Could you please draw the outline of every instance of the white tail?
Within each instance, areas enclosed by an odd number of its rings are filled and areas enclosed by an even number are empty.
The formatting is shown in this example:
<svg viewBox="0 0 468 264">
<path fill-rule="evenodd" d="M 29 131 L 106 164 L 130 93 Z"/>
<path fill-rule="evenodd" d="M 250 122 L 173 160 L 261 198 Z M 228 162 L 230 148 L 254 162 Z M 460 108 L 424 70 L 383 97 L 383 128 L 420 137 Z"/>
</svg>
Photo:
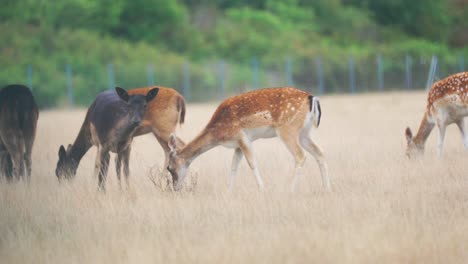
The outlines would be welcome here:
<svg viewBox="0 0 468 264">
<path fill-rule="evenodd" d="M 320 125 L 321 117 L 321 108 L 320 104 L 319 99 L 318 97 L 310 96 L 312 97 L 311 110 L 312 113 L 314 118 L 314 123 L 315 127 L 318 127 Z"/>
<path fill-rule="evenodd" d="M 328 169 L 322 151 L 309 137 L 311 125 L 318 127 L 320 122 L 321 112 L 319 100 L 306 92 L 291 87 L 275 88 L 263 89 L 243 94 L 227 99 L 218 106 L 210 121 L 197 137 L 181 149 L 173 135 L 169 141 L 170 155 L 168 169 L 173 178 L 174 189 L 179 190 L 191 163 L 198 155 L 216 146 L 221 145 L 235 149 L 231 169 L 231 183 L 230 188 L 232 189 L 240 160 L 245 157 L 255 176 L 259 188 L 263 189 L 263 181 L 260 175 L 255 157 L 253 153 L 252 142 L 260 138 L 279 137 L 294 157 L 296 166 L 295 176 L 292 186 L 293 190 L 298 179 L 302 174 L 302 167 L 305 161 L 304 149 L 315 157 L 318 163 L 325 188 L 329 189 Z"/>
</svg>

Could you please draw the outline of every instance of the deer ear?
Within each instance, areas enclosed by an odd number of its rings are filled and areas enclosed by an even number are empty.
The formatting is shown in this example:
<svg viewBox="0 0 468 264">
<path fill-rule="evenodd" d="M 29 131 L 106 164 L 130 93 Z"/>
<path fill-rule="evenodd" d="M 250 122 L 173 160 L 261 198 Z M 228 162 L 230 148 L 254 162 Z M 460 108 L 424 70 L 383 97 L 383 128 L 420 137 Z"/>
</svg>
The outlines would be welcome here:
<svg viewBox="0 0 468 264">
<path fill-rule="evenodd" d="M 122 88 L 118 87 L 115 87 L 115 90 L 117 94 L 123 101 L 128 102 L 129 98 L 129 96 L 126 90 Z"/>
<path fill-rule="evenodd" d="M 67 147 L 66 151 L 69 152 L 71 150 L 72 146 L 70 143 Z"/>
<path fill-rule="evenodd" d="M 170 152 L 174 152 L 177 148 L 177 141 L 175 136 L 172 132 L 169 138 L 168 145 L 170 149 Z"/>
<path fill-rule="evenodd" d="M 64 147 L 62 144 L 59 149 L 58 156 L 59 154 L 59 158 L 62 158 L 66 156 L 66 152 Z"/>
<path fill-rule="evenodd" d="M 146 97 L 146 101 L 149 102 L 155 98 L 159 91 L 159 88 L 153 88 L 155 89 L 151 89 L 147 94 Z"/>
<path fill-rule="evenodd" d="M 408 142 L 408 143 L 412 140 L 413 136 L 410 128 L 408 126 L 405 131 L 405 135 Z"/>
</svg>

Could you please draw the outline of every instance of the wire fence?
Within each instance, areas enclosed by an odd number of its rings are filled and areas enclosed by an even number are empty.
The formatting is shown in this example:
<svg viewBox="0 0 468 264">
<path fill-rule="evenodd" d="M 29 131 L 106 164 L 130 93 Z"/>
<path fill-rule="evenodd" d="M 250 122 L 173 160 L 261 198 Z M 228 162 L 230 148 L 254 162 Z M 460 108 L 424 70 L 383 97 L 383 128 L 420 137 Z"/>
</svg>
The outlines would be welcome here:
<svg viewBox="0 0 468 264">
<path fill-rule="evenodd" d="M 63 64 L 63 88 L 57 89 L 64 92 L 59 97 L 65 100 L 67 105 L 87 105 L 93 100 L 97 92 L 117 86 L 131 88 L 155 85 L 171 87 L 177 90 L 189 101 L 207 101 L 220 100 L 229 96 L 243 92 L 265 87 L 293 86 L 317 94 L 379 92 L 397 90 L 427 89 L 435 81 L 451 74 L 465 70 L 465 59 L 461 54 L 455 62 L 447 62 L 439 60 L 437 56 L 415 57 L 407 54 L 397 57 L 384 57 L 381 53 L 366 59 L 356 59 L 352 56 L 345 58 L 339 63 L 329 61 L 325 58 L 318 57 L 311 59 L 296 59 L 289 57 L 264 66 L 258 58 L 252 58 L 248 63 L 240 64 L 230 63 L 224 60 L 211 61 L 203 64 L 186 61 L 172 64 L 142 63 L 133 67 L 128 72 L 126 65 L 109 63 L 100 67 L 101 71 L 81 65 L 75 69 L 73 63 Z M 41 86 L 34 82 L 36 74 L 41 74 L 40 69 L 35 69 L 33 65 L 27 65 L 26 72 L 26 84 L 33 89 L 41 89 Z"/>
</svg>

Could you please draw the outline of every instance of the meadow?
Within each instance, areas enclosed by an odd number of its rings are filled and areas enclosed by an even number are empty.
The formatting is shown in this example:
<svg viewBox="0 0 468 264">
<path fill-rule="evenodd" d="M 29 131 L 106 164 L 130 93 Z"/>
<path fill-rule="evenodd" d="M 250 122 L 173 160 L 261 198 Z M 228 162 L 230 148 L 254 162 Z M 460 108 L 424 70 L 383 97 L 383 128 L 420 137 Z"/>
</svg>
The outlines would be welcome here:
<svg viewBox="0 0 468 264">
<path fill-rule="evenodd" d="M 294 166 L 293 158 L 279 139 L 265 139 L 253 143 L 266 189 L 259 193 L 253 174 L 243 159 L 233 192 L 229 192 L 229 174 L 233 150 L 219 147 L 204 154 L 194 161 L 191 167 L 192 178 L 197 181 L 190 190 L 175 193 L 158 189 L 149 178 L 159 176 L 164 160 L 164 153 L 152 134 L 136 138 L 132 147 L 130 188 L 119 189 L 112 155 L 106 193 L 99 192 L 93 170 L 96 151 L 92 148 L 83 159 L 74 180 L 60 184 L 54 174 L 60 144 L 72 143 L 84 119 L 85 109 L 71 109 L 45 110 L 40 113 L 36 142 L 33 153 L 33 175 L 29 184 L 0 182 L 0 263 L 466 263 L 468 259 L 468 152 L 464 151 L 460 133 L 454 124 L 447 131 L 443 158 L 438 159 L 436 153 L 436 129 L 429 137 L 424 158 L 409 161 L 404 154 L 406 143 L 403 130 L 409 125 L 415 133 L 422 117 L 426 102 L 425 92 L 391 92 L 376 94 L 321 96 L 322 122 L 318 130 L 312 131 L 311 137 L 324 150 L 329 167 L 332 186 L 331 192 L 323 189 L 317 164 L 311 156 L 307 156 L 305 174 L 294 193 L 289 192 Z M 188 104 L 186 124 L 177 131 L 182 139 L 189 141 L 204 127 L 218 104 Z"/>
</svg>

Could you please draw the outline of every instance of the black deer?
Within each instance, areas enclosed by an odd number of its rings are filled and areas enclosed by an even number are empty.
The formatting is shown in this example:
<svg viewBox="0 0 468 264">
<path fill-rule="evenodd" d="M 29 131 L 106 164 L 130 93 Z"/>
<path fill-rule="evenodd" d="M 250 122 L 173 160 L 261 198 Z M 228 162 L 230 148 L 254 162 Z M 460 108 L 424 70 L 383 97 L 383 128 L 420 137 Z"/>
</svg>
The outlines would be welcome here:
<svg viewBox="0 0 468 264">
<path fill-rule="evenodd" d="M 110 156 L 109 151 L 117 153 L 116 160 L 116 166 L 117 176 L 120 184 L 121 167 L 123 161 L 124 173 L 128 187 L 129 165 L 129 159 L 131 148 L 131 144 L 134 134 L 144 117 L 146 109 L 147 103 L 154 99 L 158 93 L 159 89 L 155 88 L 151 90 L 145 95 L 129 95 L 126 90 L 116 87 L 115 90 L 111 90 L 103 92 L 97 95 L 96 99 L 88 109 L 84 122 L 78 135 L 73 145 L 69 145 L 66 150 L 62 144 L 59 149 L 59 158 L 56 169 L 56 175 L 60 181 L 63 178 L 72 178 L 76 173 L 77 168 L 81 159 L 92 146 L 97 146 L 98 150 L 95 166 L 95 173 L 98 177 L 99 181 L 99 188 L 104 191 Z"/>
<path fill-rule="evenodd" d="M 39 114 L 38 108 L 34 98 L 29 88 L 23 85 L 15 84 L 4 87 L 0 92 L 0 174 L 4 175 L 10 180 L 15 178 L 18 179 L 23 178 L 26 174 L 29 180 L 31 175 L 32 165 L 31 155 L 36 133 L 37 122 Z"/>
</svg>

